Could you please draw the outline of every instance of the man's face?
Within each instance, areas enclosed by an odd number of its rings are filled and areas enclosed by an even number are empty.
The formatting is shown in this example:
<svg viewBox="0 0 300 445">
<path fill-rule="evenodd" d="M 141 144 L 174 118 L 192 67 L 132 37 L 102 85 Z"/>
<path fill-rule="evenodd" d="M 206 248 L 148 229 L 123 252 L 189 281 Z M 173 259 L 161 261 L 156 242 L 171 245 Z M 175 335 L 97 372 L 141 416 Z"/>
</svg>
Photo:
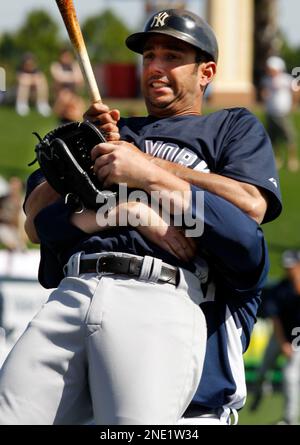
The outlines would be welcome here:
<svg viewBox="0 0 300 445">
<path fill-rule="evenodd" d="M 279 73 L 280 75 L 280 70 L 277 70 L 273 68 L 269 67 L 266 68 L 267 75 L 271 76 L 269 77 L 274 77 L 278 76 Z"/>
<path fill-rule="evenodd" d="M 71 64 L 73 61 L 73 56 L 71 52 L 69 51 L 65 51 L 61 53 L 60 57 L 61 63 L 66 64 Z"/>
<path fill-rule="evenodd" d="M 191 45 L 169 36 L 156 34 L 148 39 L 144 48 L 143 59 L 142 90 L 149 114 L 161 117 L 165 117 L 182 114 L 195 113 L 200 113 L 203 93 L 201 86 L 201 65 L 195 64 L 196 51 Z"/>
</svg>

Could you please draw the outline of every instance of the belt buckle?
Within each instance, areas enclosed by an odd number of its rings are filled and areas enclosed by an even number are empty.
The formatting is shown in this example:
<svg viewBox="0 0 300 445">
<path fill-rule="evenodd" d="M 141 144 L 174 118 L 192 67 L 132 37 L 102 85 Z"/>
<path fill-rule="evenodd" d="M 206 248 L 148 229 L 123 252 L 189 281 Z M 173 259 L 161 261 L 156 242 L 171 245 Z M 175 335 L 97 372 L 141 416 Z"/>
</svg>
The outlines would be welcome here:
<svg viewBox="0 0 300 445">
<path fill-rule="evenodd" d="M 115 258 L 115 256 L 111 254 L 110 255 L 100 256 L 98 258 L 96 264 L 96 271 L 97 275 L 102 276 L 107 274 L 111 274 L 111 272 L 103 270 L 103 265 L 105 268 L 106 263 L 105 262 L 106 259 L 111 258 Z"/>
</svg>

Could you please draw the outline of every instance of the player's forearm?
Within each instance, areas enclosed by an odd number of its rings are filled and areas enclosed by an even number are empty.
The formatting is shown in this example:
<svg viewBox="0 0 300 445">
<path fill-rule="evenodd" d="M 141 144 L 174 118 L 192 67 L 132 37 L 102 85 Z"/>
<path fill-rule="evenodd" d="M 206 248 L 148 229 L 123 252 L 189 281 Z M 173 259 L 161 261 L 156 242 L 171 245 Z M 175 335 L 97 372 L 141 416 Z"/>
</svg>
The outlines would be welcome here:
<svg viewBox="0 0 300 445">
<path fill-rule="evenodd" d="M 35 228 L 34 221 L 29 217 L 27 217 L 25 221 L 24 228 L 29 240 L 33 243 L 35 244 L 39 244 L 40 242 L 40 240 Z"/>
<path fill-rule="evenodd" d="M 125 141 L 115 141 L 97 144 L 91 151 L 91 157 L 94 162 L 93 168 L 97 178 L 102 183 L 105 188 L 109 188 L 112 184 L 126 184 L 129 189 L 142 190 L 147 193 L 155 200 L 159 200 L 162 207 L 172 214 L 176 211 L 182 213 L 189 207 L 191 194 L 190 191 L 190 184 L 172 173 L 151 162 L 137 147 L 132 144 Z"/>
<path fill-rule="evenodd" d="M 120 206 L 118 205 L 107 213 L 101 213 L 101 209 L 99 212 L 98 217 L 96 212 L 92 210 L 86 209 L 80 213 L 73 213 L 70 218 L 70 223 L 82 231 L 88 234 L 91 234 L 103 231 L 119 224 Z M 127 211 L 125 207 L 126 203 L 124 203 L 123 207 L 123 211 L 126 212 L 126 221 L 127 219 Z"/>
<path fill-rule="evenodd" d="M 35 187 L 35 189 L 31 192 L 26 201 L 24 208 L 26 216 L 25 225 L 25 231 L 30 241 L 34 243 L 39 243 L 40 241 L 35 227 L 34 220 L 37 214 L 44 208 L 57 200 L 59 196 L 47 182 L 45 181 Z"/>
<path fill-rule="evenodd" d="M 69 245 L 73 245 L 83 239 L 86 233 L 79 227 L 72 224 L 70 220 L 72 215 L 72 211 L 69 207 L 65 205 L 64 201 L 62 198 L 44 208 L 38 213 L 34 219 L 34 223 L 37 234 L 41 242 L 49 247 L 54 251 L 59 251 Z"/>
<path fill-rule="evenodd" d="M 142 189 L 155 199 L 155 196 L 159 196 L 161 206 L 167 211 L 169 211 L 172 215 L 176 213 L 184 213 L 190 206 L 191 198 L 190 183 L 172 173 L 160 167 L 160 166 L 149 163 L 149 169 L 144 171 L 144 177 L 140 187 Z"/>
<path fill-rule="evenodd" d="M 266 200 L 258 188 L 250 184 L 242 183 L 233 179 L 216 174 L 199 172 L 177 164 L 158 158 L 152 157 L 151 162 L 172 173 L 178 177 L 194 185 L 217 195 L 225 199 L 233 204 L 257 222 L 261 223 L 266 212 L 267 204 Z"/>
</svg>

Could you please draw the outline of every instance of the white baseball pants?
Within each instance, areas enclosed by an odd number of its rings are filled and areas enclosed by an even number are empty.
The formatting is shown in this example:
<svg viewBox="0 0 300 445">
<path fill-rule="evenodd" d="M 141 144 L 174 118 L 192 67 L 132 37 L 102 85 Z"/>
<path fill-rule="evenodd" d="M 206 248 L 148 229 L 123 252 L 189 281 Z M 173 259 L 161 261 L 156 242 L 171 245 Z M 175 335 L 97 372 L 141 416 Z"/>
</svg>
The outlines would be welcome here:
<svg viewBox="0 0 300 445">
<path fill-rule="evenodd" d="M 0 373 L 0 424 L 85 424 L 93 417 L 96 424 L 116 425 L 143 424 L 176 424 L 189 404 L 200 380 L 206 347 L 206 322 L 199 305 L 203 300 L 199 278 L 187 271 L 181 269 L 179 286 L 142 281 L 119 275 L 99 276 L 95 274 L 76 275 L 76 271 L 64 279 L 28 326 L 26 330 L 9 355 Z"/>
</svg>

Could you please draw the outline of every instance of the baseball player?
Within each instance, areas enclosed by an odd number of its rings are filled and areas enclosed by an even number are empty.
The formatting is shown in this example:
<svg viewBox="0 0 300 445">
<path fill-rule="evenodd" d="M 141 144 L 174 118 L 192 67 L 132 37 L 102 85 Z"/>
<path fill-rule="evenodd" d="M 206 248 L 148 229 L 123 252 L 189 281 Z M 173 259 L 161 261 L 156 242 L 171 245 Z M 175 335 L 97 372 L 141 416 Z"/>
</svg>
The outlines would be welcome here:
<svg viewBox="0 0 300 445">
<path fill-rule="evenodd" d="M 273 323 L 275 338 L 278 344 L 278 354 L 282 353 L 286 360 L 283 370 L 283 391 L 284 397 L 283 418 L 280 424 L 299 424 L 299 408 L 300 360 L 299 337 L 300 309 L 300 252 L 296 250 L 285 250 L 282 256 L 282 265 L 285 271 L 285 277 L 270 289 L 273 297 L 268 299 L 268 305 L 266 309 Z"/>
<path fill-rule="evenodd" d="M 293 77 L 286 72 L 286 64 L 282 58 L 275 56 L 270 56 L 266 62 L 266 76 L 262 79 L 261 91 L 262 97 L 264 101 L 266 113 L 266 127 L 271 139 L 275 153 L 277 165 L 278 168 L 282 167 L 287 157 L 287 166 L 288 170 L 295 172 L 299 170 L 299 162 L 297 152 L 297 145 L 296 134 L 291 113 L 296 102 L 296 95 L 293 89 Z M 281 151 L 281 144 L 286 145 L 286 157 Z"/>
<path fill-rule="evenodd" d="M 129 217 L 138 212 L 142 222 L 138 227 L 99 227 L 93 211 L 72 213 L 51 189 L 38 170 L 29 179 L 25 208 L 27 215 L 26 229 L 31 239 L 41 244 L 40 282 L 45 286 L 57 288 L 29 326 L 6 361 L 0 377 L 0 418 L 2 423 L 84 423 L 93 415 L 97 424 L 120 424 L 229 423 L 230 410 L 242 408 L 246 395 L 242 354 L 247 347 L 268 266 L 268 257 L 262 231 L 257 222 L 273 220 L 281 211 L 279 187 L 270 142 L 262 126 L 251 113 L 243 109 L 223 110 L 205 117 L 200 113 L 204 90 L 215 76 L 218 53 L 217 43 L 212 30 L 203 20 L 188 11 L 164 10 L 151 17 L 143 32 L 128 37 L 127 46 L 143 55 L 142 87 L 149 115 L 141 118 L 119 119 L 119 110 L 110 110 L 102 104 L 92 105 L 85 116 L 106 131 L 109 142 L 97 145 L 92 152 L 95 173 L 105 186 L 127 183 L 130 188 L 172 196 L 171 213 L 181 206 L 185 210 L 191 202 L 192 216 L 204 224 L 204 232 L 195 239 L 184 236 L 183 231 L 161 219 L 158 225 L 145 224 L 155 211 L 143 202 L 124 202 L 111 210 L 118 217 L 124 209 Z M 197 200 L 199 193 L 204 197 L 202 209 Z"/>
</svg>

